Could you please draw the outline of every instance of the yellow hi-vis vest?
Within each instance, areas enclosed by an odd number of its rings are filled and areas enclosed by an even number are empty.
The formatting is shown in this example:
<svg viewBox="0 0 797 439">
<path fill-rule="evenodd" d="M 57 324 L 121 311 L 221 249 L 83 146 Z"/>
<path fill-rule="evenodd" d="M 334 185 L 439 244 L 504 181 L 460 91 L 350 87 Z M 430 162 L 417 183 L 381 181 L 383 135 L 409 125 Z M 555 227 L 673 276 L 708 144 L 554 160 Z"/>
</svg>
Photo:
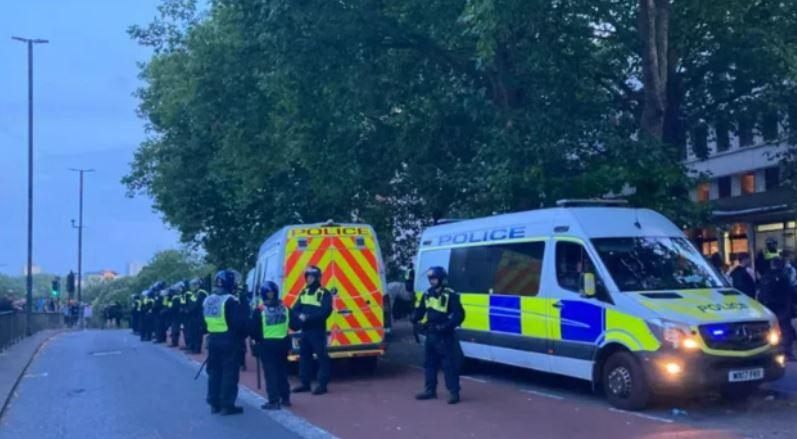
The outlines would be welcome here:
<svg viewBox="0 0 797 439">
<path fill-rule="evenodd" d="M 299 300 L 302 305 L 321 307 L 323 303 L 321 303 L 323 296 L 327 291 L 326 289 L 319 287 L 314 293 L 310 293 L 308 289 L 304 289 L 299 296 Z"/>
<path fill-rule="evenodd" d="M 438 297 L 434 297 L 428 294 L 424 295 L 424 304 L 427 309 L 432 309 L 441 313 L 448 313 L 449 294 L 453 291 L 445 287 Z"/>
<path fill-rule="evenodd" d="M 281 302 L 277 307 L 265 307 L 261 313 L 262 333 L 264 339 L 281 339 L 287 336 L 289 327 L 289 321 L 290 319 L 288 310 Z"/>
<path fill-rule="evenodd" d="M 764 260 L 768 261 L 780 256 L 779 252 L 775 251 L 776 252 L 771 252 L 767 249 L 763 249 L 763 254 Z"/>
<path fill-rule="evenodd" d="M 185 294 L 181 294 L 179 297 L 179 303 L 182 305 L 186 305 L 187 301 L 186 296 Z"/>
<path fill-rule="evenodd" d="M 223 333 L 228 331 L 228 326 L 226 321 L 225 308 L 226 301 L 234 297 L 230 294 L 218 295 L 214 294 L 206 298 L 203 304 L 203 309 L 204 319 L 209 333 Z"/>
</svg>

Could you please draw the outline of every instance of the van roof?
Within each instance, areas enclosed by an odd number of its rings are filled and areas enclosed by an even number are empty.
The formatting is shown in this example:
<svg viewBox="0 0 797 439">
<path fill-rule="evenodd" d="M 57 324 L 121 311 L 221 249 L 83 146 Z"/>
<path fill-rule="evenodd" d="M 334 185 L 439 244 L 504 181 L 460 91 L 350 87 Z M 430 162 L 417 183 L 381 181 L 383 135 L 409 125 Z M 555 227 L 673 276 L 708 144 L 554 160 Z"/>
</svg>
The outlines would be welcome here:
<svg viewBox="0 0 797 439">
<path fill-rule="evenodd" d="M 659 236 L 680 237 L 684 236 L 681 230 L 663 215 L 648 209 L 609 207 L 559 207 L 498 215 L 444 224 L 430 227 L 424 230 L 421 239 L 421 246 L 441 245 L 440 237 L 474 232 L 483 234 L 502 229 L 522 228 L 523 237 L 541 237 L 559 234 L 586 238 Z"/>
<path fill-rule="evenodd" d="M 288 231 L 293 229 L 300 228 L 336 227 L 353 227 L 366 228 L 373 234 L 375 234 L 371 225 L 362 223 L 338 222 L 325 221 L 325 222 L 286 225 L 281 228 L 268 237 L 261 245 L 258 253 L 258 257 L 275 245 L 281 244 L 284 237 L 286 237 Z"/>
</svg>

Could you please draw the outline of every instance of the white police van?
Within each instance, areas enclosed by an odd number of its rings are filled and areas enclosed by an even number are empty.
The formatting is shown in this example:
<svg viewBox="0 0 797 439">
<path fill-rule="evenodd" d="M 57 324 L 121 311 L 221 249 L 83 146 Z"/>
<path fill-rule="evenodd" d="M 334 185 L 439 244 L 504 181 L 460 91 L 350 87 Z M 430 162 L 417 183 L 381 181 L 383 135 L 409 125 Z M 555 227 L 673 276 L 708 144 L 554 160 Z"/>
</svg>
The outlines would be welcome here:
<svg viewBox="0 0 797 439">
<path fill-rule="evenodd" d="M 460 294 L 467 317 L 458 332 L 465 357 L 545 371 L 588 380 L 605 392 L 611 404 L 622 409 L 643 409 L 654 394 L 716 389 L 730 396 L 748 395 L 762 382 L 783 377 L 785 364 L 777 321 L 769 310 L 728 285 L 686 238 L 682 231 L 663 216 L 651 210 L 620 207 L 589 201 L 564 201 L 556 208 L 501 215 L 434 226 L 422 232 L 417 260 L 416 295 L 430 287 L 424 272 L 433 266 L 442 266 L 449 271 L 449 286 Z"/>
</svg>

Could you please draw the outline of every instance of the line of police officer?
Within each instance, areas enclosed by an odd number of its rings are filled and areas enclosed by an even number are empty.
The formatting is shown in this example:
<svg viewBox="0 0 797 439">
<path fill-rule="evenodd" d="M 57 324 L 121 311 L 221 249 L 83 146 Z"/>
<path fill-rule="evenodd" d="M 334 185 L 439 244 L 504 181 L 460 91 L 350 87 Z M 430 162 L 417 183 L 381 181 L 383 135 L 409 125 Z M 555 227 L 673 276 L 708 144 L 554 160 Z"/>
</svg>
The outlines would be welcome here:
<svg viewBox="0 0 797 439">
<path fill-rule="evenodd" d="M 230 269 L 217 272 L 210 296 L 200 289 L 198 280 L 190 282 L 187 292 L 181 282 L 166 290 L 164 282 L 159 282 L 134 300 L 134 331 L 140 332 L 142 340 L 149 340 L 154 333 L 156 341 L 166 341 L 166 328 L 170 326 L 173 346 L 178 345 L 180 326 L 186 327 L 186 340 L 193 340 L 196 335 L 191 324 L 196 315 L 194 304 L 200 303 L 207 339 L 208 356 L 206 361 L 208 377 L 207 401 L 213 413 L 228 415 L 243 413 L 243 409 L 236 404 L 239 376 L 246 348 L 244 339 L 249 336 L 255 343 L 254 348 L 264 367 L 268 400 L 261 408 L 272 410 L 291 405 L 287 374 L 288 355 L 291 349 L 289 330 L 299 331 L 300 383 L 292 392 L 311 392 L 314 357 L 318 361 L 317 384 L 312 393 L 317 396 L 327 393 L 331 366 L 327 348 L 326 322 L 332 312 L 332 293 L 321 285 L 323 274 L 317 266 L 310 266 L 304 271 L 305 286 L 290 309 L 281 301 L 278 286 L 272 282 L 265 282 L 259 289 L 257 297 L 247 298 L 240 287 L 240 274 Z M 443 267 L 432 267 L 427 274 L 430 287 L 419 300 L 412 321 L 425 336 L 424 351 L 425 389 L 415 397 L 420 401 L 436 398 L 438 371 L 442 369 L 449 394 L 448 403 L 455 404 L 460 401 L 459 368 L 462 356 L 454 330 L 464 321 L 465 314 L 458 295 L 446 286 L 447 274 Z M 196 345 L 186 342 L 194 353 Z M 200 350 L 202 332 L 198 332 Z"/>
<path fill-rule="evenodd" d="M 167 343 L 167 332 L 169 332 L 171 345 L 175 347 L 179 346 L 180 333 L 183 332 L 185 343 L 184 349 L 195 354 L 201 353 L 203 336 L 205 332 L 205 326 L 202 305 L 208 294 L 201 287 L 201 281 L 195 278 L 189 281 L 181 281 L 167 288 L 163 281 L 156 282 L 148 289 L 132 296 L 131 324 L 133 333 L 139 335 L 142 341 L 151 341 L 155 343 Z"/>
</svg>

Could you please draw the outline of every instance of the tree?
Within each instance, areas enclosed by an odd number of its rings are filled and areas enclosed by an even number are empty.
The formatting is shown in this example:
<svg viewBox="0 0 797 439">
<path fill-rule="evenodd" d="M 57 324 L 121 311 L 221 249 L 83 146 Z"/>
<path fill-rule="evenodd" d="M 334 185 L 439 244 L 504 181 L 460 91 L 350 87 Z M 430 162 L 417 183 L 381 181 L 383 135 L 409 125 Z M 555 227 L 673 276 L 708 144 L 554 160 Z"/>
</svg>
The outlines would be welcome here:
<svg viewBox="0 0 797 439">
<path fill-rule="evenodd" d="M 719 2 L 648 0 L 421 0 L 369 1 L 216 0 L 200 13 L 192 0 L 170 0 L 163 3 L 160 17 L 148 26 L 130 28 L 131 36 L 155 52 L 141 70 L 140 113 L 147 120 L 150 136 L 140 147 L 125 182 L 132 193 L 146 191 L 185 243 L 204 248 L 211 263 L 250 267 L 265 236 L 286 224 L 331 220 L 368 222 L 375 226 L 389 261 L 402 264 L 414 250 L 419 228 L 439 220 L 550 206 L 559 198 L 628 194 L 636 204 L 661 210 L 683 225 L 705 221 L 705 211 L 689 202 L 689 190 L 696 184 L 680 163 L 688 133 L 721 116 L 729 120 L 782 102 L 790 85 L 783 79 L 793 72 L 794 34 L 783 31 L 797 25 L 797 6 L 790 2 L 735 0 Z"/>
</svg>

